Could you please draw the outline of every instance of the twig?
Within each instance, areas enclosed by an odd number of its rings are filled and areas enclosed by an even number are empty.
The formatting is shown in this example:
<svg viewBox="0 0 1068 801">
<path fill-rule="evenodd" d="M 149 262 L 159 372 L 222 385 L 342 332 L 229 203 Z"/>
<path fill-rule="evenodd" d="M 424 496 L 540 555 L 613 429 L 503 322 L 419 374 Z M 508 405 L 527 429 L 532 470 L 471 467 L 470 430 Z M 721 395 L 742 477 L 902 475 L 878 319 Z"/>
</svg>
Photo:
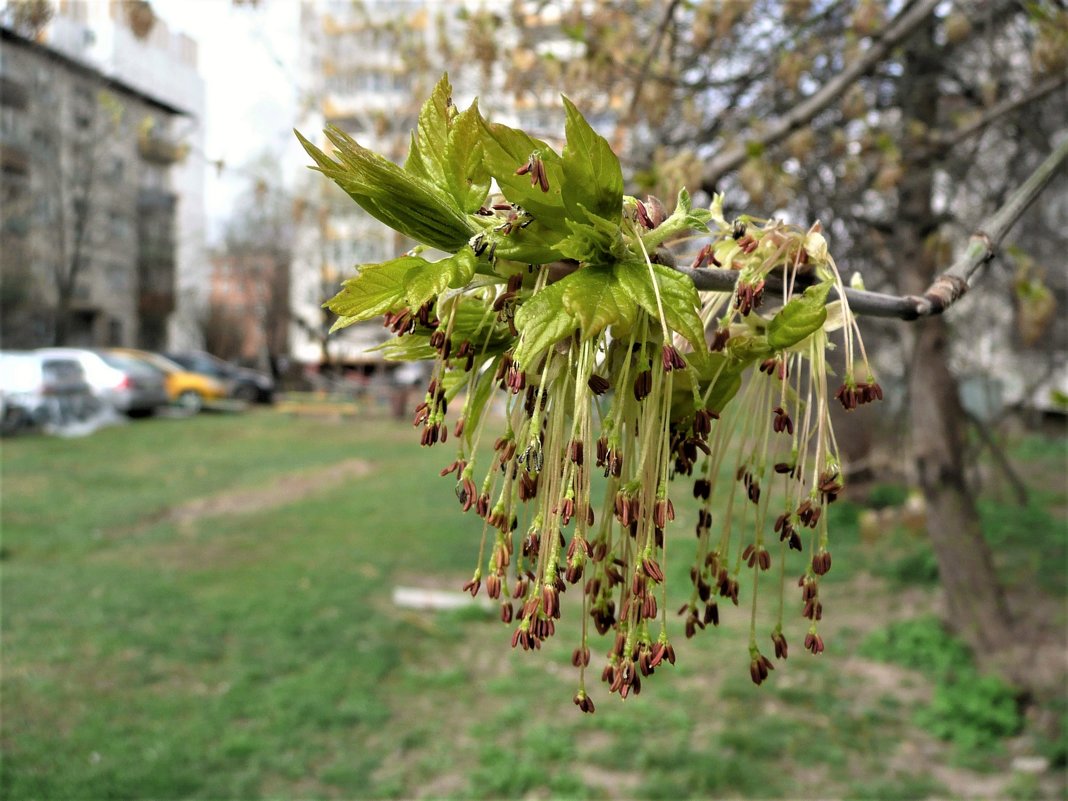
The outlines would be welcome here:
<svg viewBox="0 0 1068 801">
<path fill-rule="evenodd" d="M 950 149 L 966 139 L 979 132 L 998 119 L 1035 100 L 1042 98 L 1068 83 L 1068 74 L 1057 74 L 1038 84 L 1019 96 L 1005 99 L 991 107 L 972 122 L 954 131 L 943 131 L 932 134 L 931 139 L 932 146 L 937 150 L 942 151 Z"/>
<path fill-rule="evenodd" d="M 780 141 L 809 121 L 841 97 L 846 88 L 863 75 L 869 72 L 901 42 L 920 26 L 939 4 L 940 0 L 922 0 L 898 16 L 881 35 L 876 37 L 865 53 L 817 91 L 790 111 L 769 124 L 760 135 L 725 150 L 713 158 L 702 179 L 702 188 L 712 193 L 721 178 L 744 163 L 754 145 L 767 146 Z"/>
<path fill-rule="evenodd" d="M 993 259 L 1003 238 L 1068 159 L 1068 131 L 1062 141 L 1000 208 L 984 221 L 971 237 L 968 248 L 947 271 L 937 278 L 922 296 L 900 296 L 850 289 L 845 290 L 852 312 L 868 316 L 912 320 L 942 313 L 966 293 L 973 276 L 981 266 Z M 674 267 L 692 278 L 697 289 L 703 291 L 732 291 L 738 275 L 736 271 L 724 269 L 695 269 Z M 837 299 L 838 293 L 832 289 L 829 299 Z M 769 289 L 774 280 L 769 276 Z"/>
<path fill-rule="evenodd" d="M 1029 500 L 1029 493 L 1026 485 L 1014 468 L 1001 446 L 996 440 L 987 423 L 968 410 L 964 410 L 966 418 L 973 426 L 982 442 L 990 451 L 995 463 L 1008 481 L 1012 489 L 1017 505 L 1022 507 L 1027 505 Z"/>
<path fill-rule="evenodd" d="M 645 56 L 636 77 L 628 113 L 628 119 L 633 119 L 640 100 L 643 85 L 653 59 L 659 49 L 662 39 L 674 16 L 675 11 L 681 0 L 672 0 L 665 11 L 664 15 Z"/>
</svg>

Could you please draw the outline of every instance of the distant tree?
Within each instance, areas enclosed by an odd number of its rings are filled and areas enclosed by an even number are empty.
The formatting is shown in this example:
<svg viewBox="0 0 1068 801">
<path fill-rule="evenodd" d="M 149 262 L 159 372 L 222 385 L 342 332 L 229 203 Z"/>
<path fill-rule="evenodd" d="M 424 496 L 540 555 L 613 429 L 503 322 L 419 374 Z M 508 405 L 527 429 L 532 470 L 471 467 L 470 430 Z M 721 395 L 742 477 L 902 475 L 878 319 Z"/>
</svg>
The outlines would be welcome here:
<svg viewBox="0 0 1068 801">
<path fill-rule="evenodd" d="M 293 226 L 290 197 L 276 189 L 282 183 L 274 172 L 270 157 L 264 156 L 249 168 L 254 175 L 245 191 L 238 197 L 226 226 L 217 264 L 226 274 L 225 279 L 242 300 L 240 310 L 215 303 L 209 304 L 204 333 L 208 349 L 226 358 L 248 357 L 246 335 L 261 344 L 255 357 L 264 367 L 273 369 L 289 351 L 288 333 L 292 315 L 290 301 L 290 274 L 293 250 Z"/>
</svg>

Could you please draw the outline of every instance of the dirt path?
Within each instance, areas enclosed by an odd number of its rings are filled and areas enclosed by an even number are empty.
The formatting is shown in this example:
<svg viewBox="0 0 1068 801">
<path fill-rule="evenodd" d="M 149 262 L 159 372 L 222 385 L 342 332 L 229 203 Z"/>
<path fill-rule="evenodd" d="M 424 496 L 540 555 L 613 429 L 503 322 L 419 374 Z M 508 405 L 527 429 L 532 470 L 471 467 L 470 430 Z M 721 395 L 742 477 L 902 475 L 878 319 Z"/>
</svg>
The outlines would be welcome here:
<svg viewBox="0 0 1068 801">
<path fill-rule="evenodd" d="M 216 516 L 248 514 L 285 506 L 314 494 L 332 489 L 351 479 L 368 474 L 371 464 L 363 459 L 351 459 L 310 470 L 304 470 L 275 477 L 270 483 L 256 487 L 235 489 L 209 496 L 189 500 L 168 510 L 161 519 L 181 525 Z"/>
<path fill-rule="evenodd" d="M 333 489 L 350 480 L 366 475 L 371 469 L 371 463 L 360 459 L 352 459 L 341 462 L 279 475 L 259 486 L 233 489 L 189 500 L 144 519 L 132 526 L 111 531 L 107 538 L 113 546 L 96 552 L 93 559 L 131 564 L 148 564 L 182 570 L 224 565 L 237 565 L 258 559 L 261 553 L 239 538 L 200 537 L 202 532 L 199 523 L 216 518 L 252 514 L 276 509 Z M 158 542 L 147 543 L 136 537 L 163 523 L 174 523 L 177 535 Z"/>
<path fill-rule="evenodd" d="M 371 470 L 371 463 L 361 459 L 350 459 L 341 462 L 279 475 L 259 486 L 231 489 L 211 495 L 190 499 L 172 507 L 163 509 L 130 525 L 110 530 L 104 537 L 109 541 L 125 540 L 132 535 L 141 534 L 162 523 L 175 523 L 181 531 L 189 531 L 197 521 L 222 516 L 250 514 L 282 507 L 316 494 L 330 490 L 349 480 L 365 475 Z"/>
</svg>

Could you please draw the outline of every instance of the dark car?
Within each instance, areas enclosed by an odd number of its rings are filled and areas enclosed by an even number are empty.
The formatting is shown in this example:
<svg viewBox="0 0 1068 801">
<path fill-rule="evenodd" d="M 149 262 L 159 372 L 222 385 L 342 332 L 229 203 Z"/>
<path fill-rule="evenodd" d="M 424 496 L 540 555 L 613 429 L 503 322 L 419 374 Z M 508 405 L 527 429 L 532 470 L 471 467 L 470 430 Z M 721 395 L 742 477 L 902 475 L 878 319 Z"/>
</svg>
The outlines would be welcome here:
<svg viewBox="0 0 1068 801">
<path fill-rule="evenodd" d="M 203 351 L 193 351 L 182 353 L 165 353 L 166 357 L 191 371 L 214 377 L 229 385 L 231 397 L 251 403 L 274 403 L 275 383 L 270 375 L 253 369 L 236 366 Z"/>
</svg>

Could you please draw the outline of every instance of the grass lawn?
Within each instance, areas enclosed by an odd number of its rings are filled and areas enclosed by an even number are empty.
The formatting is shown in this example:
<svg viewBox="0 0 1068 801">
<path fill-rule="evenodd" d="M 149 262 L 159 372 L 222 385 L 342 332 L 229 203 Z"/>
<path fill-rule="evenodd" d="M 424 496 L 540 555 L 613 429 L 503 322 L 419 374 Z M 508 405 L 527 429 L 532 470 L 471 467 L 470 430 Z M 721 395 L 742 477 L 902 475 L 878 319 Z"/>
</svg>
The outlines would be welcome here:
<svg viewBox="0 0 1068 801">
<path fill-rule="evenodd" d="M 509 649 L 510 629 L 477 610 L 432 614 L 400 610 L 390 603 L 394 585 L 457 590 L 473 570 L 482 526 L 459 512 L 451 481 L 436 476 L 453 451 L 420 449 L 412 427 L 381 420 L 320 421 L 265 411 L 242 415 L 140 421 L 76 440 L 25 437 L 4 442 L 2 453 L 2 797 L 12 799 L 199 798 L 810 798 L 1039 797 L 1057 783 L 1009 771 L 1010 755 L 1054 747 L 1027 729 L 972 758 L 923 730 L 915 714 L 935 692 L 931 675 L 860 655 L 874 631 L 938 609 L 927 545 L 904 529 L 869 543 L 858 536 L 858 507 L 838 504 L 834 570 L 824 591 L 826 653 L 819 658 L 803 653 L 801 619 L 788 630 L 794 655 L 759 689 L 748 680 L 747 611 L 724 609 L 723 625 L 686 642 L 679 623 L 673 636 L 680 663 L 649 680 L 640 696 L 621 704 L 594 681 L 597 715 L 583 717 L 570 702 L 578 679 L 568 660 L 577 639 L 577 593 L 572 592 L 555 643 L 533 655 Z M 1009 579 L 1024 584 L 1040 564 L 1047 592 L 1064 602 L 1063 441 L 1027 441 L 1026 462 L 1049 483 L 1026 510 L 992 499 L 983 507 Z M 674 534 L 686 552 L 696 512 L 681 504 Z M 679 558 L 671 568 L 684 587 L 686 567 Z"/>
</svg>

